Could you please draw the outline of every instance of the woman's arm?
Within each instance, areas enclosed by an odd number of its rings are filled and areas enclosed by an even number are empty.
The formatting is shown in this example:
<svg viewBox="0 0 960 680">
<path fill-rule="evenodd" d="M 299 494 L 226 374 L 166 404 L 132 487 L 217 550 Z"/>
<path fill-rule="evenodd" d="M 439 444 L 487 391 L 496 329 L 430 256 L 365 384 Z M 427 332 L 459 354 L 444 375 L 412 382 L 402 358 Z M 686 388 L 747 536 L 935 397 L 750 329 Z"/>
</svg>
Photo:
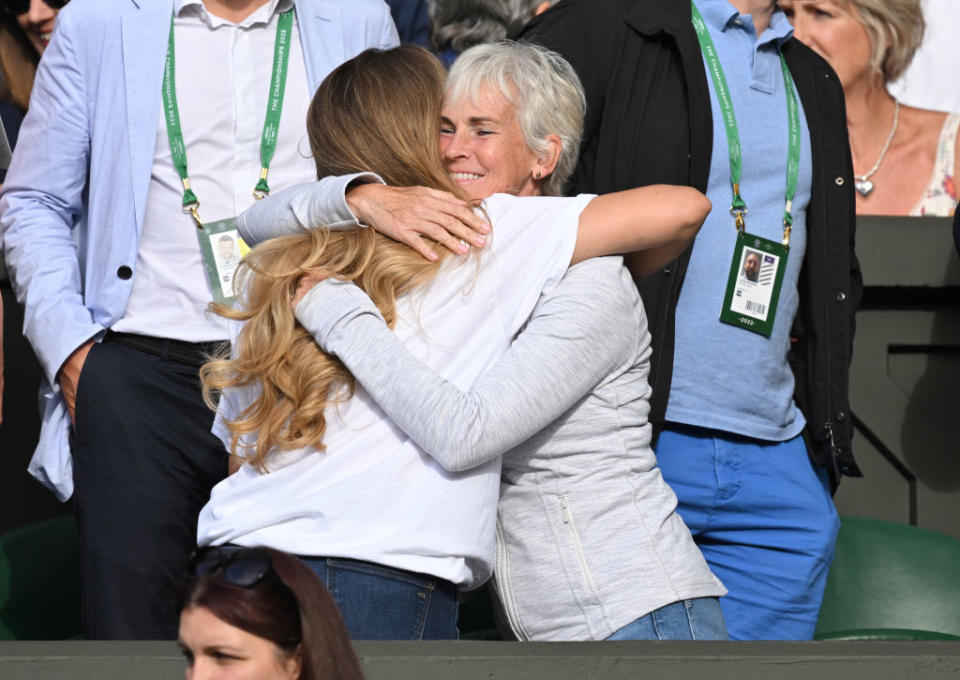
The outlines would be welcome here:
<svg viewBox="0 0 960 680">
<path fill-rule="evenodd" d="M 424 236 L 462 255 L 469 250 L 463 240 L 482 248 L 490 226 L 473 212 L 466 202 L 449 193 L 424 187 L 391 187 L 384 184 L 379 176 L 373 173 L 357 173 L 352 175 L 324 177 L 318 181 L 294 185 L 256 202 L 239 216 L 237 222 L 241 236 L 251 245 L 276 237 L 296 233 L 311 228 L 346 229 L 369 225 L 388 237 L 412 247 L 430 260 L 438 257 Z"/>
<path fill-rule="evenodd" d="M 360 184 L 383 182 L 378 175 L 371 173 L 359 173 L 350 175 L 325 177 L 317 181 L 298 184 L 276 192 L 254 203 L 237 217 L 237 224 L 241 237 L 251 246 L 273 238 L 294 234 L 316 226 L 323 226 L 330 229 L 348 229 L 362 226 L 348 204 L 347 195 L 348 190 Z"/>
<path fill-rule="evenodd" d="M 328 280 L 314 286 L 296 308 L 296 316 L 324 350 L 336 354 L 389 417 L 446 470 L 465 470 L 496 458 L 546 427 L 583 398 L 606 376 L 629 359 L 636 350 L 640 330 L 637 315 L 639 300 L 630 277 L 617 260 L 593 260 L 569 271 L 562 283 L 539 303 L 528 324 L 505 354 L 466 393 L 442 378 L 411 354 L 387 327 L 366 294 L 351 283 Z"/>
<path fill-rule="evenodd" d="M 666 185 L 653 185 L 599 196 L 588 204 L 580 217 L 578 235 L 571 263 L 602 255 L 634 253 L 634 263 L 639 262 L 639 275 L 646 276 L 661 268 L 677 257 L 693 240 L 711 208 L 710 200 L 698 190 L 689 187 Z"/>
</svg>

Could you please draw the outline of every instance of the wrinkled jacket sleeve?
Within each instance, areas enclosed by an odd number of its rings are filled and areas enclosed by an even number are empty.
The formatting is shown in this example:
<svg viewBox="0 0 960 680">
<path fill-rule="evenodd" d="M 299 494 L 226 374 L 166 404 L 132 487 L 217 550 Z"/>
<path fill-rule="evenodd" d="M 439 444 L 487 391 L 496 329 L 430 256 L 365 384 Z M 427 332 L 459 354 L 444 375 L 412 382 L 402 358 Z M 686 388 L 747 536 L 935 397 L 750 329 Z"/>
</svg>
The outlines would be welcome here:
<svg viewBox="0 0 960 680">
<path fill-rule="evenodd" d="M 348 229 L 362 226 L 346 203 L 346 189 L 356 182 L 383 182 L 375 173 L 358 173 L 349 175 L 325 177 L 318 181 L 294 185 L 260 200 L 239 215 L 237 219 L 238 230 L 249 246 L 274 238 L 298 233 L 304 230 L 316 227 L 331 229 Z"/>
<path fill-rule="evenodd" d="M 393 422 L 448 471 L 463 471 L 500 456 L 550 424 L 587 395 L 610 373 L 635 355 L 638 332 L 630 319 L 636 318 L 639 301 L 625 269 L 619 279 L 598 275 L 589 261 L 571 269 L 567 279 L 539 303 L 527 325 L 508 351 L 466 392 L 441 377 L 408 351 L 391 331 L 366 293 L 351 283 L 329 279 L 316 285 L 296 307 L 296 316 L 324 350 L 337 355 Z"/>
<path fill-rule="evenodd" d="M 65 12 L 60 15 L 56 37 L 49 45 L 37 73 L 29 110 L 24 121 L 0 202 L 0 233 L 8 267 L 18 298 L 25 306 L 25 332 L 41 363 L 47 380 L 56 388 L 55 377 L 64 360 L 80 345 L 103 330 L 93 319 L 83 300 L 78 246 L 73 231 L 81 212 L 90 155 L 90 139 L 84 75 L 81 71 L 84 60 L 75 47 L 78 37 L 71 21 L 73 14 Z"/>
</svg>

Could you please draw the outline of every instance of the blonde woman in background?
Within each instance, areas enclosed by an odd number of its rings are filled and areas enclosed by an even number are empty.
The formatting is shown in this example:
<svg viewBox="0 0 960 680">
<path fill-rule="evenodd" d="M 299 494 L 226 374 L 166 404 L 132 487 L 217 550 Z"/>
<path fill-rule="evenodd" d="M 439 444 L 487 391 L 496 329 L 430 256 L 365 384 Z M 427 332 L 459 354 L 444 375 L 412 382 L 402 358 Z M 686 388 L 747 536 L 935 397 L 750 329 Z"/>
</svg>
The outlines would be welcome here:
<svg viewBox="0 0 960 680">
<path fill-rule="evenodd" d="M 920 0 L 779 0 L 794 26 L 794 35 L 824 57 L 836 71 L 844 90 L 848 128 L 857 191 L 856 208 L 858 214 L 951 216 L 958 201 L 957 178 L 960 167 L 958 140 L 960 114 L 950 114 L 902 105 L 888 92 L 887 85 L 902 75 L 922 41 L 925 27 Z"/>
</svg>

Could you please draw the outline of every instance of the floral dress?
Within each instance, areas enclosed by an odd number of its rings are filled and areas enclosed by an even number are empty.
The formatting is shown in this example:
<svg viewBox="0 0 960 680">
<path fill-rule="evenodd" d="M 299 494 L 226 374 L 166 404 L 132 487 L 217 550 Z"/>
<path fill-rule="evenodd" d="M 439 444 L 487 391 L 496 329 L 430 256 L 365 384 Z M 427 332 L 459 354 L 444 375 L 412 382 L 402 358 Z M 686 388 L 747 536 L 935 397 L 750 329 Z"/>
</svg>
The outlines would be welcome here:
<svg viewBox="0 0 960 680">
<path fill-rule="evenodd" d="M 955 113 L 947 116 L 940 135 L 932 177 L 921 198 L 910 213 L 911 216 L 953 216 L 956 209 L 958 200 L 957 187 L 954 176 L 956 139 L 960 125 L 960 113 Z"/>
</svg>

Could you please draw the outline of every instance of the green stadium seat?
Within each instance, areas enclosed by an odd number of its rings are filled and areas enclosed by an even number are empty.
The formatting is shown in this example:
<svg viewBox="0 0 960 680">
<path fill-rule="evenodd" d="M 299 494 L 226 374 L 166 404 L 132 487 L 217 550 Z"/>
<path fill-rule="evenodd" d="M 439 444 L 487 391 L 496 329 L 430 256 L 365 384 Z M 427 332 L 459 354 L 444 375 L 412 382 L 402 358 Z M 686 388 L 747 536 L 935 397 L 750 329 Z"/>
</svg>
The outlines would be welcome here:
<svg viewBox="0 0 960 680">
<path fill-rule="evenodd" d="M 931 531 L 892 522 L 844 516 L 814 638 L 818 640 L 929 640 L 960 639 L 960 540 Z"/>
<path fill-rule="evenodd" d="M 24 526 L 0 536 L 0 640 L 61 640 L 81 636 L 79 558 L 76 532 L 73 517 L 61 517 Z"/>
</svg>

